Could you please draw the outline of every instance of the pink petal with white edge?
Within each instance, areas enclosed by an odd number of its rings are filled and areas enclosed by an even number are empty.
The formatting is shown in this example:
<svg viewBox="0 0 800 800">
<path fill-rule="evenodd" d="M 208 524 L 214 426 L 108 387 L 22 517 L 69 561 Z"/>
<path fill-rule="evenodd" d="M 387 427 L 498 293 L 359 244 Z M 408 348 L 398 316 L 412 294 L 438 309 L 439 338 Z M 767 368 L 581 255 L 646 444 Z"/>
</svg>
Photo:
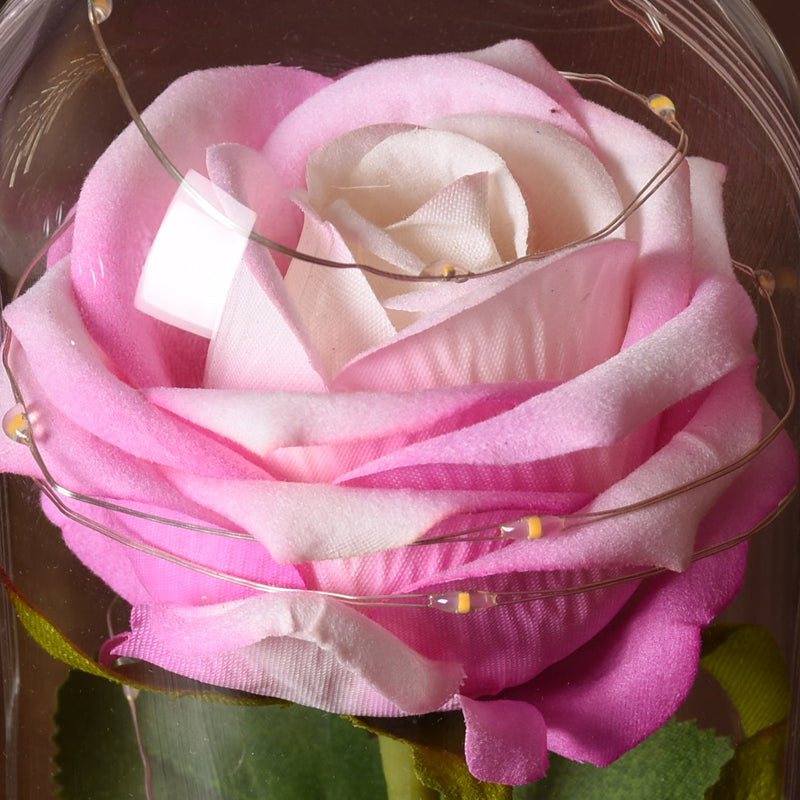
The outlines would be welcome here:
<svg viewBox="0 0 800 800">
<path fill-rule="evenodd" d="M 300 563 L 316 560 L 352 557 L 403 546 L 419 538 L 447 516 L 467 510 L 478 510 L 498 500 L 497 493 L 423 491 L 407 489 L 367 489 L 310 483 L 247 481 L 210 481 L 176 470 L 170 473 L 170 481 L 190 498 L 202 503 L 256 537 L 266 546 L 273 558 L 282 563 Z M 521 502 L 522 493 L 506 493 L 517 502 Z"/>
<path fill-rule="evenodd" d="M 544 719 L 537 709 L 529 703 L 507 700 L 474 700 L 463 696 L 459 698 L 466 725 L 465 753 L 470 772 L 479 780 L 510 785 L 523 785 L 543 778 L 549 765 L 547 751 L 547 731 Z"/>
<path fill-rule="evenodd" d="M 134 385 L 198 385 L 202 377 L 206 341 L 157 322 L 134 310 L 133 299 L 141 267 L 177 184 L 153 156 L 137 129 L 131 124 L 98 161 L 85 182 L 79 202 L 72 249 L 72 274 L 76 296 L 89 332 L 113 362 L 124 369 L 126 379 Z M 269 66 L 219 69 L 192 73 L 177 80 L 142 114 L 153 135 L 183 173 L 191 168 L 206 174 L 206 147 L 221 142 L 236 142 L 259 150 L 270 132 L 288 110 L 329 84 L 331 79 L 292 68 Z M 109 210 L 124 208 L 127 225 L 108 225 Z"/>
<path fill-rule="evenodd" d="M 154 407 L 136 390 L 110 371 L 109 363 L 85 328 L 70 287 L 69 263 L 63 262 L 49 270 L 34 286 L 6 310 L 5 315 L 29 363 L 36 364 L 36 382 L 47 399 L 77 426 L 130 454 L 154 463 L 193 468 L 202 474 L 235 477 L 267 477 L 263 470 L 190 425 Z M 26 401 L 36 404 L 37 396 L 28 396 Z"/>
<path fill-rule="evenodd" d="M 539 268 L 491 277 L 462 296 L 457 287 L 454 293 L 459 301 L 448 304 L 408 327 L 387 345 L 366 353 L 347 365 L 334 383 L 334 388 L 348 391 L 379 390 L 412 390 L 476 383 L 498 383 L 533 380 L 567 380 L 616 354 L 625 332 L 629 295 L 635 264 L 635 246 L 628 242 L 613 241 L 561 257 Z M 563 331 L 563 335 L 551 336 L 553 330 Z"/>
<path fill-rule="evenodd" d="M 261 544 L 251 540 L 233 539 L 200 531 L 190 530 L 73 503 L 74 508 L 115 533 L 116 539 L 64 519 L 59 513 L 49 511 L 50 518 L 62 527 L 67 544 L 84 563 L 131 603 L 176 603 L 188 605 L 207 605 L 251 596 L 257 591 L 246 582 L 301 588 L 303 583 L 296 569 L 291 566 L 277 564 Z M 208 521 L 150 505 L 136 507 L 145 513 L 165 516 L 192 524 L 208 524 Z M 143 552 L 139 546 L 150 549 Z"/>
<path fill-rule="evenodd" d="M 691 180 L 691 199 L 693 226 L 693 260 L 696 269 L 718 272 L 723 275 L 729 275 L 731 271 L 731 260 L 724 222 L 723 191 L 726 174 L 726 168 L 721 164 L 701 158 L 693 157 L 689 159 Z"/>
<path fill-rule="evenodd" d="M 139 658 L 205 682 L 269 696 L 275 696 L 336 713 L 391 716 L 430 712 L 442 706 L 454 696 L 463 677 L 458 664 L 428 661 L 365 616 L 339 602 L 303 593 L 259 596 L 245 601 L 201 608 L 158 605 L 133 609 L 131 634 L 115 648 L 115 655 Z"/>
<path fill-rule="evenodd" d="M 520 39 L 503 41 L 478 51 L 463 53 L 463 57 L 475 60 L 516 76 L 542 90 L 577 120 L 581 122 L 581 110 L 585 102 L 573 85 L 559 73 L 529 41 Z M 556 115 L 561 109 L 556 106 L 550 111 Z"/>
<path fill-rule="evenodd" d="M 734 474 L 710 482 L 681 495 L 643 508 L 596 521 L 567 520 L 570 530 L 544 537 L 532 545 L 526 542 L 510 546 L 487 555 L 459 569 L 449 570 L 442 575 L 442 580 L 456 580 L 499 572 L 613 566 L 660 566 L 680 570 L 685 569 L 693 552 L 698 525 L 735 479 Z M 629 474 L 611 486 L 586 507 L 575 512 L 621 508 L 672 490 L 733 463 L 756 446 L 762 433 L 762 408 L 760 398 L 753 387 L 751 368 L 745 367 L 722 380 L 713 388 L 697 413 L 671 441 Z"/>
<path fill-rule="evenodd" d="M 375 124 L 398 123 L 424 126 L 433 119 L 460 113 L 510 113 L 534 117 L 551 122 L 581 141 L 589 142 L 585 132 L 554 100 L 539 89 L 509 73 L 458 55 L 436 55 L 377 62 L 360 68 L 347 74 L 288 114 L 267 141 L 263 151 L 275 164 L 287 185 L 300 187 L 304 185 L 305 167 L 310 155 L 328 141 L 349 131 Z M 408 92 L 407 86 L 425 86 L 425 91 Z"/>
<path fill-rule="evenodd" d="M 690 191 L 690 163 L 684 162 L 626 222 L 626 236 L 640 244 L 639 275 L 631 309 L 626 346 L 642 339 L 684 309 L 691 298 L 693 261 L 692 240 L 694 230 Z M 600 159 L 611 176 L 624 204 L 628 204 L 675 153 L 674 146 L 631 120 L 606 108 L 585 102 L 583 118 L 590 132 Z"/>
<path fill-rule="evenodd" d="M 194 424 L 228 439 L 263 457 L 277 448 L 308 447 L 312 445 L 357 442 L 403 434 L 423 437 L 431 435 L 451 418 L 479 406 L 483 418 L 527 399 L 538 391 L 543 391 L 550 386 L 532 383 L 521 387 L 486 385 L 455 387 L 451 389 L 395 393 L 304 393 L 190 389 L 159 387 L 145 391 L 147 398 L 156 405 Z"/>
<path fill-rule="evenodd" d="M 682 399 L 706 387 L 752 358 L 751 332 L 754 324 L 753 308 L 743 290 L 734 281 L 709 274 L 700 284 L 689 307 L 652 335 L 567 382 L 537 396 L 511 410 L 465 430 L 421 442 L 364 467 L 343 480 L 374 472 L 429 463 L 472 463 L 501 464 L 522 463 L 613 443 Z M 393 359 L 381 359 L 382 351 L 391 352 L 392 345 L 376 352 L 368 373 L 387 378 Z M 406 347 L 398 352 L 412 359 L 422 348 Z M 489 343 L 482 363 L 492 358 Z M 349 367 L 342 377 L 350 377 Z"/>
</svg>

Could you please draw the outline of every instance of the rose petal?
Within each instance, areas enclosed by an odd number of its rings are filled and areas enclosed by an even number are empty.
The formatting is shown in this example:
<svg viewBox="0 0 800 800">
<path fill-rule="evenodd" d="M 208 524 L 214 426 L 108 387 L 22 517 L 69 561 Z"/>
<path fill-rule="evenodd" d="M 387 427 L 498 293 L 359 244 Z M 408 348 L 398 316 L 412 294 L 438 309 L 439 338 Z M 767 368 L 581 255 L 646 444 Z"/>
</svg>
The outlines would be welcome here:
<svg viewBox="0 0 800 800">
<path fill-rule="evenodd" d="M 451 389 L 398 393 L 305 393 L 216 390 L 212 391 L 164 387 L 150 389 L 145 393 L 151 402 L 192 423 L 226 438 L 256 454 L 263 455 L 282 447 L 310 447 L 317 444 L 348 443 L 368 445 L 371 440 L 403 434 L 423 439 L 442 431 L 444 427 L 464 427 L 467 412 L 474 412 L 484 419 L 517 404 L 551 385 L 531 383 L 520 386 L 484 385 L 456 387 Z"/>
<path fill-rule="evenodd" d="M 206 152 L 206 164 L 210 181 L 246 206 L 259 212 L 255 228 L 259 235 L 288 246 L 297 241 L 302 227 L 302 215 L 287 195 L 285 188 L 279 180 L 271 163 L 256 150 L 236 144 L 225 143 L 209 146 Z M 269 252 L 285 273 L 288 263 L 288 257 L 276 252 Z"/>
<path fill-rule="evenodd" d="M 492 221 L 489 215 L 489 177 L 487 173 L 477 173 L 459 179 L 435 195 L 406 219 L 391 225 L 387 229 L 395 240 L 407 249 L 417 253 L 425 264 L 440 260 L 448 260 L 466 270 L 479 272 L 502 261 L 492 234 Z M 527 234 L 527 215 L 519 214 L 518 219 Z M 520 194 L 519 208 L 524 212 L 525 206 Z"/>
<path fill-rule="evenodd" d="M 601 163 L 590 149 L 553 125 L 517 116 L 503 115 L 482 116 L 474 115 L 461 115 L 433 121 L 430 127 L 457 132 L 484 145 L 501 156 L 522 191 L 530 225 L 529 245 L 518 246 L 515 255 L 504 255 L 505 260 L 562 246 L 581 239 L 607 226 L 622 210 L 622 204 L 616 187 Z M 614 237 L 625 238 L 625 225 L 614 231 Z"/>
<path fill-rule="evenodd" d="M 632 344 L 653 332 L 685 308 L 691 299 L 693 262 L 691 249 L 694 226 L 691 219 L 690 164 L 684 161 L 675 171 L 626 222 L 626 236 L 640 244 L 639 269 L 625 346 Z M 630 203 L 668 161 L 675 156 L 675 148 L 628 118 L 597 105 L 584 103 L 582 120 L 590 133 L 597 153 L 612 178 L 624 204 Z"/>
<path fill-rule="evenodd" d="M 585 102 L 573 85 L 560 74 L 529 41 L 520 39 L 502 41 L 483 49 L 461 54 L 466 58 L 472 59 L 491 66 L 518 77 L 530 84 L 538 87 L 557 102 L 550 110 L 551 114 L 558 115 L 562 107 L 577 120 L 581 120 L 581 112 Z"/>
<path fill-rule="evenodd" d="M 695 157 L 689 158 L 691 179 L 691 202 L 693 226 L 693 259 L 696 269 L 719 272 L 724 275 L 730 275 L 731 261 L 724 224 L 723 192 L 726 170 L 722 164 Z"/>
<path fill-rule="evenodd" d="M 643 583 L 627 609 L 588 644 L 526 686 L 506 693 L 512 699 L 532 701 L 544 716 L 548 727 L 548 748 L 564 756 L 604 766 L 634 746 L 665 722 L 685 697 L 694 682 L 698 665 L 700 632 L 735 596 L 744 574 L 746 547 L 738 547 L 696 562 L 685 574 L 660 576 Z M 759 523 L 790 492 L 797 475 L 796 455 L 788 438 L 783 436 L 757 457 L 726 492 L 702 524 L 698 544 L 704 546 L 731 540 Z"/>
<path fill-rule="evenodd" d="M 544 719 L 537 709 L 529 703 L 506 700 L 478 701 L 462 696 L 459 701 L 464 714 L 466 726 L 465 755 L 470 771 L 479 780 L 510 785 L 523 785 L 537 780 L 545 776 L 549 763 L 547 752 L 547 731 Z"/>
<path fill-rule="evenodd" d="M 700 632 L 732 598 L 739 587 L 744 570 L 745 552 L 739 548 L 694 565 L 685 575 L 660 578 L 642 587 L 639 599 L 615 619 L 607 629 L 570 657 L 544 673 L 527 688 L 509 693 L 516 699 L 529 698 L 543 715 L 548 727 L 548 749 L 573 760 L 588 761 L 598 766 L 606 766 L 666 722 L 686 697 L 696 677 L 700 647 Z"/>
<path fill-rule="evenodd" d="M 73 426 L 88 430 L 97 437 L 147 462 L 197 468 L 198 473 L 245 477 L 266 477 L 265 471 L 185 422 L 154 407 L 135 389 L 109 371 L 107 358 L 87 332 L 70 288 L 69 263 L 63 262 L 50 270 L 16 302 L 5 311 L 6 317 L 29 363 L 36 365 L 35 378 L 44 396 L 68 418 Z M 35 405 L 39 398 L 38 394 L 26 396 L 26 401 Z"/>
<path fill-rule="evenodd" d="M 285 276 L 286 289 L 304 323 L 306 333 L 328 377 L 333 378 L 348 361 L 359 353 L 383 343 L 395 334 L 395 329 L 363 273 L 354 269 L 331 269 L 310 264 L 299 259 L 293 259 Z M 312 215 L 307 215 L 298 247 L 301 252 L 311 252 L 323 258 L 350 263 L 354 258 L 339 234 L 330 224 L 323 222 Z"/>
<path fill-rule="evenodd" d="M 63 529 L 66 542 L 88 567 L 100 573 L 113 589 L 131 603 L 171 602 L 189 605 L 204 605 L 252 596 L 256 590 L 245 582 L 302 588 L 303 582 L 297 570 L 289 565 L 278 565 L 260 543 L 251 540 L 233 539 L 201 531 L 190 530 L 71 503 L 92 520 L 110 529 L 126 541 L 121 542 L 68 520 L 48 505 L 48 516 Z M 190 524 L 209 525 L 209 518 L 191 517 L 151 505 L 136 504 L 143 513 L 169 517 Z M 162 555 L 144 553 L 128 542 L 150 545 Z M 183 563 L 174 563 L 174 557 L 199 567 L 195 569 Z M 233 581 L 224 576 L 231 575 L 242 580 Z"/>
<path fill-rule="evenodd" d="M 351 130 L 377 124 L 398 123 L 424 126 L 433 119 L 460 113 L 512 113 L 547 120 L 581 141 L 587 142 L 585 132 L 553 99 L 531 84 L 508 73 L 466 57 L 454 55 L 435 55 L 372 63 L 347 74 L 288 114 L 270 137 L 263 151 L 278 167 L 279 173 L 287 185 L 302 187 L 309 156 L 326 142 Z M 425 86 L 425 91 L 398 91 L 398 87 Z M 362 102 L 365 96 L 371 97 L 369 103 Z"/>
<path fill-rule="evenodd" d="M 403 489 L 367 489 L 311 483 L 226 480 L 222 482 L 208 481 L 193 474 L 173 471 L 169 479 L 188 497 L 212 509 L 262 541 L 276 561 L 287 563 L 300 563 L 316 560 L 351 557 L 407 545 L 421 536 L 446 517 L 459 512 L 497 508 L 498 504 L 517 506 L 522 502 L 522 492 L 444 492 Z"/>
<path fill-rule="evenodd" d="M 533 271 L 523 270 L 512 276 L 507 273 L 487 280 L 466 296 L 404 329 L 396 338 L 384 346 L 364 354 L 346 366 L 333 384 L 337 390 L 406 390 L 472 383 L 495 383 L 538 379 L 568 380 L 618 351 L 624 331 L 635 253 L 632 244 L 615 240 L 563 257 Z M 548 332 L 563 329 L 567 319 L 574 320 L 564 336 L 554 337 Z"/>
<path fill-rule="evenodd" d="M 501 157 L 494 151 L 469 138 L 444 130 L 415 129 L 388 136 L 366 153 L 347 178 L 345 186 L 372 186 L 370 193 L 352 192 L 350 202 L 357 212 L 378 226 L 395 229 L 451 184 L 470 175 L 486 174 L 488 194 L 482 207 L 490 212 L 492 230 L 503 251 L 503 258 L 512 258 L 523 253 L 527 244 L 527 215 L 524 199 Z M 446 220 L 463 220 L 465 212 L 460 205 L 449 205 Z M 426 261 L 448 257 L 447 246 L 444 252 L 422 257 Z M 434 219 L 441 220 L 443 211 L 440 200 Z M 418 168 L 420 162 L 428 165 L 424 171 Z M 425 216 L 430 219 L 430 209 Z"/>
<path fill-rule="evenodd" d="M 546 458 L 578 450 L 609 445 L 673 404 L 707 386 L 753 357 L 750 336 L 754 323 L 753 309 L 746 295 L 736 283 L 713 274 L 701 281 L 689 307 L 652 335 L 567 382 L 507 412 L 468 429 L 421 442 L 353 473 L 350 478 L 377 471 L 430 463 L 511 464 Z M 445 345 L 452 342 L 435 339 L 423 348 L 409 336 L 350 365 L 339 377 L 350 381 L 355 374 L 391 375 L 389 356 L 424 362 L 427 370 L 435 357 L 442 361 Z M 465 325 L 473 339 L 459 339 L 454 343 L 472 352 L 477 335 L 470 320 Z M 629 392 L 628 381 L 631 374 L 641 377 L 636 393 Z M 479 364 L 492 363 L 490 343 L 484 355 L 478 350 Z M 495 300 L 505 308 L 516 299 L 500 294 Z M 622 242 L 604 244 L 604 248 L 622 247 Z M 536 361 L 525 371 L 529 376 L 534 370 Z M 532 274 L 531 280 L 537 279 L 545 269 Z M 465 312 L 455 319 L 470 319 Z M 404 383 L 413 383 L 412 372 Z M 515 351 L 505 345 L 501 352 Z M 495 299 L 483 304 L 491 308 Z"/>
<path fill-rule="evenodd" d="M 142 263 L 176 188 L 174 181 L 153 156 L 137 129 L 132 124 L 98 161 L 84 184 L 76 218 L 72 254 L 73 288 L 89 333 L 132 385 L 197 385 L 202 378 L 205 340 L 165 326 L 134 310 L 133 299 Z M 258 150 L 284 113 L 331 82 L 327 78 L 291 68 L 271 66 L 194 72 L 176 80 L 143 114 L 152 134 L 183 172 L 191 168 L 205 175 L 206 146 L 220 142 L 236 142 Z M 125 224 L 108 224 L 110 211 L 123 208 Z"/>
<path fill-rule="evenodd" d="M 427 712 L 437 709 L 455 694 L 461 681 L 461 670 L 456 663 L 434 662 L 424 658 L 363 615 L 342 604 L 308 594 L 265 595 L 242 602 L 201 608 L 159 605 L 134 609 L 131 635 L 114 649 L 116 655 L 145 659 L 162 667 L 212 684 L 290 700 L 337 713 L 392 716 Z"/>
<path fill-rule="evenodd" d="M 327 386 L 325 368 L 294 309 L 289 308 L 290 300 L 283 284 L 275 290 L 280 299 L 276 303 L 262 287 L 270 282 L 270 276 L 258 280 L 266 272 L 278 271 L 269 256 L 250 246 L 234 277 L 216 334 L 211 342 L 205 367 L 204 386 L 208 389 L 275 391 L 323 391 Z"/>
</svg>

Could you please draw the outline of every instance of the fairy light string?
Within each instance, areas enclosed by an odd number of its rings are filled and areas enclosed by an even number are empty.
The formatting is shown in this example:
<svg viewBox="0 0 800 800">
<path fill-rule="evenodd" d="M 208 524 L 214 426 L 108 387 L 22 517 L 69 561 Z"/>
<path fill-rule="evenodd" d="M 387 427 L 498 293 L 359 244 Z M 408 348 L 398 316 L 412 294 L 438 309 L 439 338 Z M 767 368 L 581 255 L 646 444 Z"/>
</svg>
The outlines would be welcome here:
<svg viewBox="0 0 800 800">
<path fill-rule="evenodd" d="M 2 418 L 3 431 L 13 441 L 28 448 L 42 477 L 34 480 L 42 492 L 64 517 L 123 545 L 197 573 L 265 593 L 315 594 L 357 606 L 425 608 L 461 615 L 498 606 L 517 604 L 593 591 L 666 573 L 662 567 L 627 572 L 595 582 L 538 591 L 496 592 L 466 588 L 434 593 L 423 592 L 365 596 L 271 585 L 224 572 L 114 530 L 70 506 L 69 501 L 187 531 L 254 542 L 256 538 L 246 532 L 185 522 L 172 517 L 155 515 L 75 491 L 59 483 L 50 471 L 39 447 L 25 398 L 12 366 L 13 329 L 3 320 L 2 360 L 16 404 Z M 111 0 L 88 0 L 90 23 L 102 57 L 117 86 L 121 98 L 132 119 L 158 161 L 210 216 L 266 248 L 324 267 L 359 270 L 395 280 L 435 282 L 462 281 L 485 277 L 540 259 L 549 258 L 567 249 L 601 240 L 617 230 L 678 168 L 688 152 L 688 137 L 678 121 L 672 100 L 660 93 L 645 97 L 600 74 L 561 73 L 570 81 L 603 84 L 643 104 L 678 135 L 674 151 L 621 212 L 602 229 L 569 244 L 504 263 L 481 273 L 465 272 L 450 262 L 435 262 L 418 275 L 401 274 L 363 264 L 332 261 L 298 251 L 241 228 L 203 199 L 187 182 L 155 140 L 133 104 L 122 77 L 105 44 L 98 26 L 111 15 Z M 534 513 L 497 524 L 485 525 L 438 536 L 426 536 L 406 546 L 410 547 L 496 541 L 502 547 L 514 542 L 535 544 L 536 540 L 649 508 L 711 483 L 741 469 L 766 449 L 785 427 L 796 403 L 796 390 L 783 345 L 783 333 L 772 298 L 776 281 L 768 270 L 755 270 L 734 260 L 733 268 L 753 285 L 765 303 L 773 329 L 778 362 L 786 390 L 786 409 L 781 417 L 753 448 L 724 467 L 671 489 L 616 508 L 554 515 Z M 756 526 L 738 536 L 694 552 L 692 562 L 715 555 L 743 542 L 772 522 L 794 498 L 794 489 Z M 56 241 L 74 223 L 74 208 L 23 273 L 12 297 L 17 298 L 31 282 L 34 271 Z"/>
</svg>

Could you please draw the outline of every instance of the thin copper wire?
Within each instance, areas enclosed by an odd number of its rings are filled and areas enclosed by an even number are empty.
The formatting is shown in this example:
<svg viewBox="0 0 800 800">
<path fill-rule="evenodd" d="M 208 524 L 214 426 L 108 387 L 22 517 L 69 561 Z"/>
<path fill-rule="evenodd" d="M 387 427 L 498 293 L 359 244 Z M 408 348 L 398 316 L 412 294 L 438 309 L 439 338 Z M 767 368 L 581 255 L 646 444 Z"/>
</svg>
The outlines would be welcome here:
<svg viewBox="0 0 800 800">
<path fill-rule="evenodd" d="M 202 565 L 150 544 L 136 540 L 97 522 L 67 505 L 62 497 L 110 511 L 186 530 L 255 541 L 254 537 L 244 532 L 183 522 L 179 520 L 143 512 L 71 490 L 57 482 L 50 472 L 38 447 L 32 426 L 28 425 L 23 442 L 29 449 L 43 477 L 36 481 L 42 492 L 64 516 L 121 544 L 193 571 L 259 591 L 275 593 L 300 593 L 308 590 L 268 585 Z M 739 470 L 761 453 L 783 430 L 795 406 L 796 390 L 783 347 L 781 326 L 770 293 L 751 268 L 738 262 L 733 262 L 735 269 L 753 281 L 767 305 L 775 334 L 779 364 L 787 391 L 786 411 L 757 445 L 739 458 L 716 471 L 640 501 L 612 509 L 560 515 L 565 531 L 643 509 L 678 496 Z M 603 238 L 615 230 L 671 176 L 683 160 L 688 149 L 688 137 L 674 118 L 666 121 L 680 136 L 674 153 L 644 186 L 625 210 L 604 228 L 580 241 L 534 257 L 541 258 L 571 247 Z M 498 605 L 525 602 L 595 590 L 664 573 L 664 567 L 623 574 L 591 584 L 525 593 L 515 592 L 496 593 Z M 119 71 L 108 53 L 95 19 L 93 1 L 89 0 L 90 19 L 101 53 L 117 83 L 122 98 L 132 118 L 157 158 L 178 182 L 184 179 L 155 141 L 133 105 Z M 314 593 L 356 605 L 380 605 L 430 607 L 432 596 L 428 593 L 364 596 L 315 591 Z M 251 237 L 266 247 L 324 266 L 339 268 L 357 268 L 401 280 L 418 277 L 427 281 L 446 281 L 448 276 L 409 276 L 378 270 L 361 265 L 326 261 L 284 247 L 257 235 Z M 692 561 L 708 557 L 743 542 L 772 521 L 788 505 L 795 493 L 794 489 L 760 524 L 739 536 L 695 552 Z M 498 536 L 479 536 L 491 530 L 497 531 L 501 525 L 494 524 L 416 541 L 415 545 L 484 541 L 507 541 Z M 13 331 L 4 320 L 2 359 L 15 398 L 27 414 L 27 406 L 10 362 Z M 23 291 L 37 266 L 55 242 L 73 222 L 74 208 L 22 275 L 14 294 L 14 299 Z M 603 83 L 647 105 L 649 99 L 632 91 L 605 76 L 563 73 L 569 80 Z M 460 275 L 459 279 L 484 277 L 529 261 L 529 256 L 480 274 Z M 236 225 L 210 207 L 208 211 L 236 230 Z"/>
</svg>

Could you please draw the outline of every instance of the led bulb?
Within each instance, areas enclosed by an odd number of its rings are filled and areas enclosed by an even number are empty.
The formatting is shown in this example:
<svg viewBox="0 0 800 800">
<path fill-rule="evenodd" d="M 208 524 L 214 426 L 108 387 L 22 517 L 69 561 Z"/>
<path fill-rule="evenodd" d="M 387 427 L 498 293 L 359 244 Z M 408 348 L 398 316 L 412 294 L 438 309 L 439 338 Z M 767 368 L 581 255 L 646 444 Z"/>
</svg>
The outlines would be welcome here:
<svg viewBox="0 0 800 800">
<path fill-rule="evenodd" d="M 760 289 L 767 295 L 771 297 L 774 293 L 776 288 L 776 279 L 772 272 L 765 270 L 757 270 L 755 273 Z"/>
<path fill-rule="evenodd" d="M 109 17 L 113 9 L 113 0 L 89 0 L 89 9 L 90 21 L 93 14 L 93 20 L 98 24 L 105 22 Z"/>
<path fill-rule="evenodd" d="M 669 122 L 675 121 L 676 115 L 676 109 L 674 104 L 669 97 L 662 94 L 653 94 L 648 99 L 648 105 L 653 112 L 664 119 Z"/>
<path fill-rule="evenodd" d="M 497 594 L 481 591 L 455 591 L 429 596 L 429 607 L 453 614 L 464 614 L 497 606 Z"/>
<path fill-rule="evenodd" d="M 24 407 L 21 403 L 17 403 L 5 413 L 2 420 L 3 432 L 13 441 L 26 444 L 30 441 L 30 427 L 27 415 Z"/>
<path fill-rule="evenodd" d="M 447 260 L 438 260 L 428 264 L 420 274 L 424 276 L 428 276 L 442 279 L 443 281 L 452 280 L 456 282 L 460 282 L 466 280 L 467 272 L 462 268 Z"/>
<path fill-rule="evenodd" d="M 544 535 L 553 533 L 563 530 L 563 521 L 560 517 L 531 515 L 500 526 L 500 531 L 502 538 L 518 540 L 535 540 L 540 538 Z"/>
</svg>

